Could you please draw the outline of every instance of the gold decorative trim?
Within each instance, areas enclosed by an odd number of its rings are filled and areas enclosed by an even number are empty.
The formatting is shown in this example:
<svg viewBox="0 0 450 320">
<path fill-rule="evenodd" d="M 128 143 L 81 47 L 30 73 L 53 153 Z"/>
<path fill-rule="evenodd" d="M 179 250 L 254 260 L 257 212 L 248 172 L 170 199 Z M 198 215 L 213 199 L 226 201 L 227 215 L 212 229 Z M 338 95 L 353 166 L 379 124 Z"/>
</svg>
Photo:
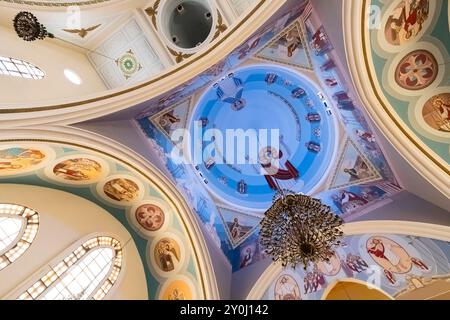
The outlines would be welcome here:
<svg viewBox="0 0 450 320">
<path fill-rule="evenodd" d="M 158 30 L 156 18 L 157 18 L 158 10 L 160 4 L 160 0 L 156 0 L 152 7 L 149 7 L 144 10 L 146 14 L 150 17 L 155 30 Z"/>
<path fill-rule="evenodd" d="M 194 55 L 195 54 L 187 54 L 182 52 L 178 52 L 174 50 L 167 46 L 168 51 L 174 56 L 177 63 L 179 63 L 183 61 L 184 59 L 188 59 L 190 57 Z"/>
<path fill-rule="evenodd" d="M 213 41 L 217 39 L 220 35 L 222 33 L 226 31 L 228 27 L 227 26 L 223 21 L 223 18 L 219 10 L 217 10 L 218 19 L 216 27 L 216 31 L 214 36 L 212 40 Z"/>
<path fill-rule="evenodd" d="M 86 28 L 76 29 L 62 29 L 62 31 L 69 33 L 78 34 L 81 38 L 85 38 L 88 34 L 90 31 L 94 31 L 96 29 L 101 26 L 101 24 L 97 24 L 97 25 Z"/>
<path fill-rule="evenodd" d="M 392 113 L 390 109 L 384 102 L 376 88 L 375 81 L 370 69 L 370 65 L 368 56 L 367 52 L 365 27 L 367 24 L 366 18 L 366 14 L 367 0 L 363 0 L 362 10 L 361 15 L 361 24 L 362 46 L 364 63 L 366 68 L 366 73 L 369 78 L 369 80 L 372 90 L 378 101 L 378 102 L 393 122 L 406 137 L 424 154 L 434 163 L 448 175 L 450 175 L 450 170 L 445 166 L 437 159 L 426 150 L 422 145 L 417 142 L 415 138 L 411 136 L 400 122 L 396 118 Z"/>
<path fill-rule="evenodd" d="M 138 90 L 168 77 L 189 66 L 193 63 L 208 55 L 212 51 L 222 44 L 226 40 L 238 29 L 252 17 L 268 0 L 260 0 L 260 2 L 253 8 L 251 12 L 238 23 L 234 27 L 231 31 L 208 48 L 205 52 L 195 55 L 195 57 L 187 63 L 160 75 L 144 83 L 117 92 L 94 98 L 85 100 L 50 106 L 26 108 L 0 109 L 0 114 L 11 114 L 27 112 L 47 111 L 54 110 L 63 109 L 71 107 L 80 106 L 112 98 Z"/>
<path fill-rule="evenodd" d="M 170 195 L 163 189 L 158 187 L 158 183 L 152 179 L 149 175 L 132 164 L 116 156 L 101 150 L 88 146 L 66 141 L 62 141 L 47 139 L 31 139 L 21 138 L 19 139 L 0 139 L 0 143 L 13 143 L 34 142 L 54 144 L 67 145 L 81 149 L 83 149 L 98 153 L 110 158 L 121 163 L 130 168 L 136 172 L 149 181 L 152 186 L 164 195 L 166 199 L 170 202 L 173 207 L 178 209 L 178 207 L 175 203 Z M 202 295 L 206 300 L 207 294 L 206 286 L 204 282 L 204 278 L 205 276 L 202 271 L 199 255 L 195 246 L 193 248 L 197 269 L 200 275 L 200 279 L 202 290 Z M 188 231 L 189 229 L 185 220 L 181 214 L 177 217 L 179 217 L 182 222 L 184 229 Z M 188 237 L 191 244 L 194 244 L 195 242 L 190 232 L 187 232 L 186 232 Z"/>
<path fill-rule="evenodd" d="M 108 2 L 112 0 L 87 0 L 83 1 L 65 2 L 40 1 L 18 0 L 0 0 L 4 2 L 22 5 L 34 6 L 51 7 L 60 7 L 81 6 L 86 6 L 91 5 Z"/>
</svg>

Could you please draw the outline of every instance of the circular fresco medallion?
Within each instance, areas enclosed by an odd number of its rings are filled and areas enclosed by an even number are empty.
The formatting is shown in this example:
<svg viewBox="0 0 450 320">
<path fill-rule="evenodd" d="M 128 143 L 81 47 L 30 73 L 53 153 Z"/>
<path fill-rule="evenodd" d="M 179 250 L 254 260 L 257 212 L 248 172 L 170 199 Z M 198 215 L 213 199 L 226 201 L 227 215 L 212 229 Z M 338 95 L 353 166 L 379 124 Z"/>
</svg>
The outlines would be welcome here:
<svg viewBox="0 0 450 320">
<path fill-rule="evenodd" d="M 426 50 L 416 50 L 406 55 L 403 59 L 401 59 L 395 70 L 395 82 L 401 87 L 408 90 L 420 90 L 426 88 L 434 82 L 438 73 L 438 64 L 436 59 L 433 54 Z"/>
<path fill-rule="evenodd" d="M 274 289 L 274 294 L 275 300 L 301 300 L 301 294 L 299 286 L 296 280 L 291 276 L 287 274 L 282 274 L 277 280 Z"/>
<path fill-rule="evenodd" d="M 138 199 L 140 194 L 140 190 L 138 184 L 130 179 L 124 178 L 117 178 L 110 180 L 103 186 L 103 190 L 106 196 L 111 199 L 120 202 L 133 202 Z"/>
<path fill-rule="evenodd" d="M 195 288 L 192 282 L 188 277 L 184 276 L 179 276 L 174 279 L 168 280 L 162 287 L 159 296 L 159 300 L 195 300 L 196 298 Z"/>
<path fill-rule="evenodd" d="M 338 257 L 336 252 L 335 251 L 331 257 L 330 255 L 329 261 L 322 261 L 316 264 L 320 272 L 327 276 L 334 276 L 340 272 L 341 268 L 340 258 Z"/>
<path fill-rule="evenodd" d="M 366 243 L 366 249 L 369 254 L 377 264 L 378 264 L 386 270 L 395 273 L 403 274 L 409 272 L 412 268 L 412 264 L 411 257 L 405 249 L 401 245 L 394 241 L 388 238 L 380 236 L 373 236 L 368 239 Z"/>
<path fill-rule="evenodd" d="M 95 160 L 83 157 L 84 158 L 73 158 L 65 160 L 61 162 L 54 166 L 53 172 L 56 176 L 65 180 L 74 181 L 95 181 L 99 179 L 102 173 L 102 165 Z"/>
<path fill-rule="evenodd" d="M 422 115 L 424 120 L 427 125 L 433 129 L 441 132 L 450 133 L 450 93 L 441 93 L 443 94 L 438 94 L 432 97 L 427 101 L 423 107 L 422 111 Z"/>
<path fill-rule="evenodd" d="M 416 38 L 419 33 L 424 29 L 424 24 L 430 17 L 430 5 L 429 0 L 415 0 L 417 1 L 402 0 L 389 14 L 384 29 L 384 34 L 387 42 L 393 45 L 398 46 L 402 45 Z"/>
<path fill-rule="evenodd" d="M 165 221 L 165 213 L 160 207 L 153 204 L 143 204 L 136 209 L 135 214 L 136 219 L 141 227 L 142 227 L 146 230 L 151 231 L 158 231 L 163 225 Z"/>
<path fill-rule="evenodd" d="M 9 175 L 19 174 L 31 171 L 40 168 L 48 159 L 49 161 L 48 151 L 41 148 L 28 147 L 22 146 L 6 146 L 4 147 L 0 147 L 0 176 Z"/>
<path fill-rule="evenodd" d="M 183 259 L 181 250 L 180 246 L 178 242 L 172 238 L 164 237 L 156 243 L 153 251 L 154 259 L 155 263 L 159 269 L 165 273 L 170 272 L 174 272 L 178 270 L 182 264 Z"/>
</svg>

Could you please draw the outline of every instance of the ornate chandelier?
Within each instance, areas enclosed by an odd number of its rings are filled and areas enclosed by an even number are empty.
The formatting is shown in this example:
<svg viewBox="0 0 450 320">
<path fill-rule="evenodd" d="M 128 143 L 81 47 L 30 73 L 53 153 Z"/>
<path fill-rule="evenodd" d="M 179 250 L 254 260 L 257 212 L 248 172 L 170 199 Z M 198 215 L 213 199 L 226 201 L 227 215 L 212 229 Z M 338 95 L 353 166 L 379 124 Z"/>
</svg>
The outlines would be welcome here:
<svg viewBox="0 0 450 320">
<path fill-rule="evenodd" d="M 15 17 L 13 21 L 14 28 L 18 36 L 24 40 L 27 41 L 43 40 L 45 37 L 54 38 L 53 34 L 47 32 L 46 27 L 39 22 L 36 16 L 29 12 L 23 11 L 18 13 Z"/>
<path fill-rule="evenodd" d="M 288 190 L 281 190 L 275 195 L 273 204 L 266 212 L 264 217 L 261 222 L 260 237 L 260 241 L 268 255 L 272 256 L 273 260 L 282 262 L 283 268 L 290 264 L 294 269 L 298 264 L 302 264 L 305 269 L 311 264 L 323 261 L 328 261 L 336 246 L 340 246 L 343 233 L 341 229 L 343 220 L 332 212 L 330 207 L 322 204 L 320 200 L 307 196 L 295 193 Z"/>
</svg>

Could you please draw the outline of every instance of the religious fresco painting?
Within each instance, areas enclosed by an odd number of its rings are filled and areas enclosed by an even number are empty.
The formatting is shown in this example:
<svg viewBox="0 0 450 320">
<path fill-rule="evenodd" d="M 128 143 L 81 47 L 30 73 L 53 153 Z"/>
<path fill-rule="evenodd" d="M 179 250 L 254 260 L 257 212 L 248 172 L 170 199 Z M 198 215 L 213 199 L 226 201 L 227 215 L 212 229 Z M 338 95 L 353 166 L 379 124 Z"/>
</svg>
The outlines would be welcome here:
<svg viewBox="0 0 450 320">
<path fill-rule="evenodd" d="M 329 104 L 335 105 L 346 131 L 345 149 L 340 154 L 339 166 L 335 168 L 333 181 L 329 181 L 329 189 L 313 194 L 338 214 L 348 217 L 369 206 L 388 198 L 402 190 L 398 184 L 365 118 L 362 110 L 347 88 L 352 87 L 343 80 L 342 73 L 334 62 L 336 52 L 323 26 L 307 2 L 296 15 L 292 11 L 256 33 L 226 59 L 192 80 L 205 85 L 186 87 L 182 95 L 177 96 L 178 89 L 154 100 L 157 102 L 138 116 L 137 121 L 167 171 L 199 217 L 211 237 L 231 263 L 234 272 L 267 258 L 264 250 L 259 244 L 259 227 L 256 222 L 262 218 L 262 211 L 270 205 L 273 195 L 278 188 L 292 188 L 301 192 L 308 192 L 319 180 L 329 166 L 333 154 L 330 136 L 334 124 L 330 119 L 333 112 Z M 176 162 L 171 155 L 175 148 L 180 148 L 181 144 L 170 140 L 170 133 L 182 127 L 185 119 L 190 119 L 184 128 L 192 130 L 194 121 L 200 121 L 203 130 L 216 129 L 222 132 L 228 128 L 247 128 L 246 121 L 252 119 L 252 129 L 259 120 L 258 127 L 282 128 L 279 149 L 267 144 L 260 151 L 257 165 L 239 165 L 220 163 L 213 156 L 198 165 L 189 165 Z M 272 71 L 259 72 L 258 66 L 235 68 L 253 57 L 262 62 L 260 54 L 270 47 L 286 45 L 286 38 L 294 35 L 298 30 L 301 34 L 302 48 L 309 53 L 311 66 L 318 77 L 325 94 L 317 94 L 318 89 L 289 71 L 289 67 L 280 60 L 278 66 L 271 65 Z M 270 105 L 285 109 L 290 116 L 279 119 L 277 110 L 271 110 Z M 272 172 L 270 163 L 281 159 L 281 169 Z M 264 104 L 269 108 L 256 109 L 261 99 L 272 102 Z M 332 270 L 333 265 L 321 265 L 322 270 Z M 260 167 L 265 169 L 266 175 L 260 176 Z M 262 123 L 260 119 L 269 119 L 267 123 Z M 208 146 L 204 142 L 203 151 Z"/>
<path fill-rule="evenodd" d="M 72 158 L 63 161 L 54 166 L 53 171 L 54 175 L 62 179 L 72 181 L 93 181 L 98 180 L 101 176 L 104 169 L 101 164 L 97 161 L 89 158 Z"/>
<path fill-rule="evenodd" d="M 118 178 L 111 180 L 106 183 L 103 188 L 104 193 L 111 199 L 120 202 L 132 202 L 138 199 L 140 190 L 138 184 L 134 181 L 130 179 L 124 178 Z"/>
<path fill-rule="evenodd" d="M 450 140 L 445 135 L 448 119 L 448 103 L 442 97 L 438 100 L 436 96 L 449 94 L 450 69 L 446 63 L 450 58 L 450 31 L 448 27 L 448 18 L 449 2 L 440 0 L 433 1 L 427 0 L 419 0 L 415 1 L 399 0 L 390 2 L 377 0 L 371 0 L 369 4 L 381 8 L 381 22 L 384 27 L 380 29 L 374 28 L 370 30 L 370 36 L 365 44 L 366 48 L 371 54 L 368 65 L 374 75 L 374 80 L 380 84 L 379 95 L 388 102 L 389 108 L 401 121 L 401 125 L 413 132 L 413 139 L 431 149 L 433 158 L 437 161 L 450 164 Z"/>
<path fill-rule="evenodd" d="M 150 121 L 170 139 L 173 132 L 177 129 L 182 128 L 186 128 L 187 126 L 190 109 L 191 100 L 190 98 L 171 107 L 165 109 L 151 117 Z"/>
<path fill-rule="evenodd" d="M 0 168 L 0 183 L 13 183 L 27 184 L 62 190 L 84 198 L 98 205 L 108 212 L 126 228 L 132 237 L 142 260 L 147 283 L 149 299 L 167 298 L 180 296 L 198 298 L 204 296 L 194 288 L 200 288 L 200 277 L 195 268 L 188 268 L 194 261 L 193 248 L 183 245 L 189 243 L 180 219 L 169 207 L 163 195 L 136 172 L 123 164 L 92 151 L 60 144 L 22 143 L 15 145 L 1 145 L 0 150 L 0 165 L 14 168 L 14 174 L 3 174 Z M 149 253 L 150 247 L 158 247 L 160 253 L 157 254 L 158 260 L 153 259 L 155 252 Z M 168 286 L 172 290 L 162 293 Z"/>
<path fill-rule="evenodd" d="M 294 24 L 283 30 L 281 34 L 255 55 L 258 58 L 287 65 L 312 70 L 312 65 L 309 54 L 308 48 L 305 44 L 305 42 L 301 28 L 301 25 L 297 20 Z"/>
<path fill-rule="evenodd" d="M 352 278 L 363 281 L 380 289 L 395 298 L 400 298 L 405 295 L 438 282 L 447 287 L 450 276 L 450 246 L 448 242 L 421 237 L 389 234 L 369 234 L 344 237 L 345 245 L 335 251 L 329 262 L 323 262 L 309 266 L 306 271 L 299 267 L 294 270 L 290 268 L 283 269 L 274 277 L 272 282 L 267 288 L 261 299 L 279 299 L 284 296 L 291 297 L 296 296 L 306 300 L 320 300 L 328 286 L 338 280 Z M 286 285 L 282 286 L 280 281 L 284 276 Z"/>
<path fill-rule="evenodd" d="M 251 215 L 244 212 L 229 208 L 223 207 L 218 206 L 218 212 L 223 222 L 226 227 L 227 234 L 230 242 L 235 249 L 238 246 L 244 241 L 258 228 L 261 217 L 260 215 Z"/>
<path fill-rule="evenodd" d="M 20 147 L 12 147 L 4 148 L 0 149 L 0 176 L 14 174 L 19 174 L 27 171 L 28 170 L 34 170 L 34 167 L 42 163 L 47 157 L 46 153 L 42 150 L 30 148 L 25 148 L 18 146 Z"/>
<path fill-rule="evenodd" d="M 441 132 L 450 133 L 450 93 L 442 93 L 444 94 L 439 94 L 432 97 L 427 101 L 423 107 L 422 111 L 422 115 L 424 120 L 429 127 L 433 129 Z"/>
<path fill-rule="evenodd" d="M 424 24 L 429 18 L 430 5 L 429 0 L 421 0 L 417 1 L 401 0 L 395 4 L 395 8 L 390 11 L 384 28 L 384 34 L 388 42 L 393 45 L 398 46 L 403 45 L 414 39 L 424 28 Z"/>
<path fill-rule="evenodd" d="M 350 139 L 346 140 L 343 150 L 337 163 L 337 167 L 335 171 L 331 182 L 330 189 L 336 189 L 348 186 L 366 183 L 374 181 L 381 180 L 382 178 L 375 167 L 359 149 L 355 143 Z"/>
<path fill-rule="evenodd" d="M 302 300 L 301 296 L 300 292 L 301 292 L 298 284 L 294 277 L 288 274 L 283 274 L 277 279 L 274 289 L 274 294 L 275 300 Z"/>
</svg>

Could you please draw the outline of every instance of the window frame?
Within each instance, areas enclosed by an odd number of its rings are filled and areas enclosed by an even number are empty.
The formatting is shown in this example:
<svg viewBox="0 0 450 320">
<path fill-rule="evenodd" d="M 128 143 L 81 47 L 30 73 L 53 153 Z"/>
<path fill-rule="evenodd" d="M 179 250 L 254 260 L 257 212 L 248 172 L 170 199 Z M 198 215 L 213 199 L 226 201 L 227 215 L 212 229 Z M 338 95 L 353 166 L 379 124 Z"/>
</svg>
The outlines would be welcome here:
<svg viewBox="0 0 450 320">
<path fill-rule="evenodd" d="M 41 80 L 47 75 L 42 69 L 31 63 L 27 61 L 22 59 L 3 56 L 0 56 L 0 75 L 10 76 L 19 78 L 35 80 Z M 16 70 L 14 70 L 7 64 L 12 64 Z M 26 71 L 20 70 L 25 67 Z"/>
<path fill-rule="evenodd" d="M 124 265 L 124 252 L 121 241 L 116 237 L 102 234 L 97 234 L 84 238 L 68 248 L 61 254 L 51 262 L 45 270 L 39 274 L 38 279 L 28 283 L 25 290 L 21 290 L 16 298 L 19 300 L 39 300 L 55 286 L 60 282 L 69 271 L 85 258 L 88 253 L 98 249 L 105 248 L 112 249 L 114 254 L 111 265 L 108 271 L 91 293 L 85 300 L 103 300 L 113 292 L 123 273 Z M 93 246 L 86 250 L 85 244 L 96 239 L 98 244 Z M 99 239 L 109 240 L 111 244 L 99 244 Z M 38 288 L 43 289 L 35 295 L 32 294 L 33 288 Z M 65 265 L 65 268 L 59 275 L 57 269 L 61 265 Z M 76 257 L 76 251 L 85 249 L 81 256 Z M 77 258 L 69 266 L 66 261 L 74 258 L 73 255 Z M 116 268 L 118 269 L 113 281 L 110 279 Z M 103 289 L 104 285 L 107 290 Z M 108 288 L 107 282 L 110 284 Z"/>
<path fill-rule="evenodd" d="M 0 217 L 7 217 L 15 218 L 19 217 L 22 221 L 21 229 L 19 232 L 17 237 L 7 246 L 0 252 L 0 272 L 16 261 L 27 252 L 34 242 L 39 231 L 40 218 L 39 213 L 35 210 L 23 205 L 8 203 L 0 203 L 0 213 Z M 18 207 L 21 211 L 10 209 L 10 213 L 1 212 L 4 210 L 8 210 L 7 206 Z M 25 248 L 19 248 L 25 244 Z M 12 253 L 16 256 L 11 257 Z M 2 206 L 6 206 L 6 208 L 2 208 Z M 29 237 L 31 239 L 25 239 Z"/>
</svg>

